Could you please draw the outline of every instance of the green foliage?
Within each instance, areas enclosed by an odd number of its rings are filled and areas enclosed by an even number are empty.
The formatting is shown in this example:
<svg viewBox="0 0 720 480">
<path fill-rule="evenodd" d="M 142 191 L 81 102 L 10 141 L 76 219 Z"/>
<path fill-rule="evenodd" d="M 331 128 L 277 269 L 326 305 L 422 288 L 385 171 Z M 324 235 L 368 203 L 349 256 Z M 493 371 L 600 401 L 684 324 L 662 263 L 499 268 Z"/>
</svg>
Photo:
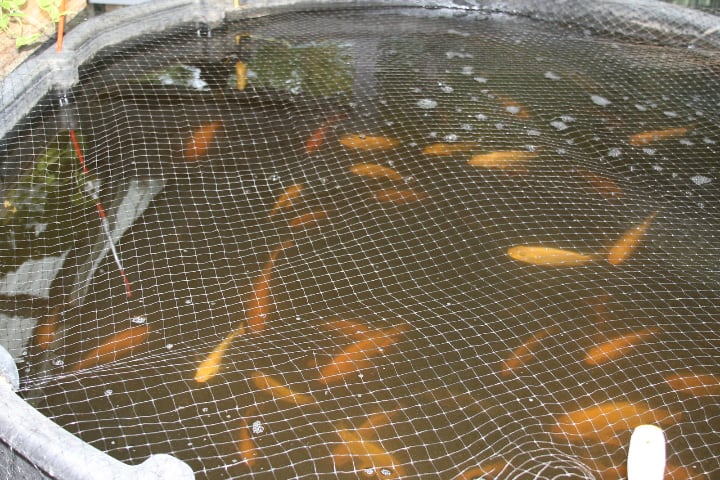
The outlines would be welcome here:
<svg viewBox="0 0 720 480">
<path fill-rule="evenodd" d="M 0 29 L 6 35 L 12 35 L 11 28 L 12 25 L 18 25 L 20 33 L 15 38 L 17 48 L 37 42 L 42 37 L 42 33 L 36 33 L 28 35 L 23 35 L 23 28 L 25 24 L 26 14 L 21 10 L 28 0 L 0 0 Z M 68 12 L 60 12 L 60 6 L 61 0 L 38 0 L 39 7 L 49 16 L 53 23 L 57 23 L 62 15 Z"/>
</svg>

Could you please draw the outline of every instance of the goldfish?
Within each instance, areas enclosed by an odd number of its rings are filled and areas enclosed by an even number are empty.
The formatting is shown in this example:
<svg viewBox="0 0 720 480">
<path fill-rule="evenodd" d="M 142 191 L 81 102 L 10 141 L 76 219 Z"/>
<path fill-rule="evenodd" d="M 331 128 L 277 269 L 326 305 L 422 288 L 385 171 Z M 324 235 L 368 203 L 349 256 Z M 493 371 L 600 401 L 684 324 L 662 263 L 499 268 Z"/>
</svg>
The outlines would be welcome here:
<svg viewBox="0 0 720 480">
<path fill-rule="evenodd" d="M 653 212 L 641 223 L 632 227 L 621 236 L 610 249 L 608 255 L 608 261 L 613 265 L 619 265 L 625 262 L 635 250 L 646 233 L 655 217 L 658 212 Z"/>
<path fill-rule="evenodd" d="M 293 230 L 298 231 L 306 229 L 312 227 L 316 225 L 321 221 L 328 218 L 328 212 L 324 210 L 316 210 L 298 216 L 292 219 L 288 222 L 288 226 Z"/>
<path fill-rule="evenodd" d="M 356 371 L 361 370 L 372 364 L 372 357 L 382 354 L 384 348 L 388 347 L 395 343 L 397 339 L 405 330 L 404 326 L 390 328 L 385 330 L 378 330 L 368 333 L 366 337 L 345 348 L 339 353 L 327 364 L 321 368 L 318 381 L 323 384 L 329 384 L 339 382 L 348 375 Z"/>
<path fill-rule="evenodd" d="M 597 193 L 606 198 L 611 199 L 622 199 L 624 196 L 624 191 L 620 188 L 616 182 L 609 178 L 584 169 L 579 169 L 574 171 L 587 182 Z"/>
<path fill-rule="evenodd" d="M 504 361 L 499 375 L 508 378 L 518 369 L 535 357 L 535 350 L 540 346 L 540 342 L 546 337 L 551 334 L 553 334 L 558 330 L 555 328 L 548 328 L 540 331 L 529 338 L 513 351 L 511 355 Z"/>
<path fill-rule="evenodd" d="M 654 409 L 643 403 L 635 403 L 624 401 L 604 403 L 587 408 L 574 411 L 561 416 L 552 430 L 553 435 L 562 436 L 573 442 L 591 441 L 605 443 L 611 445 L 620 445 L 619 434 L 629 433 L 636 427 L 642 424 L 657 424 L 663 426 L 671 425 L 683 418 L 682 413 L 673 413 L 668 410 L 660 408 Z"/>
<path fill-rule="evenodd" d="M 457 153 L 475 150 L 479 148 L 479 144 L 474 142 L 458 142 L 454 143 L 435 143 L 425 146 L 422 151 L 425 155 L 436 156 L 449 156 Z"/>
<path fill-rule="evenodd" d="M 32 345 L 42 350 L 47 350 L 55 338 L 57 328 L 59 319 L 62 313 L 63 305 L 57 305 L 37 323 L 33 331 L 32 340 Z"/>
<path fill-rule="evenodd" d="M 306 142 L 305 147 L 306 153 L 311 154 L 320 148 L 324 143 L 328 132 L 332 126 L 343 119 L 347 118 L 347 114 L 338 114 L 330 117 L 315 130 L 311 134 Z"/>
<path fill-rule="evenodd" d="M 700 397 L 705 396 L 720 396 L 720 377 L 709 374 L 700 374 L 692 372 L 679 372 L 665 377 L 665 380 L 672 389 L 681 393 Z"/>
<path fill-rule="evenodd" d="M 224 354 L 227 349 L 231 344 L 235 337 L 243 335 L 245 332 L 245 326 L 241 325 L 239 328 L 227 335 L 223 341 L 219 344 L 215 348 L 198 367 L 194 379 L 197 383 L 203 383 L 213 378 L 217 373 L 221 365 Z"/>
<path fill-rule="evenodd" d="M 391 425 L 393 420 L 397 415 L 400 410 L 388 411 L 390 412 L 381 411 L 371 415 L 356 429 L 357 433 L 363 440 L 371 440 L 375 438 L 377 434 L 377 430 L 387 425 Z"/>
<path fill-rule="evenodd" d="M 146 341 L 150 331 L 148 324 L 143 324 L 126 329 L 112 336 L 96 349 L 85 355 L 81 361 L 70 370 L 77 371 L 95 366 L 102 363 L 109 363 L 129 354 L 140 345 Z"/>
<path fill-rule="evenodd" d="M 382 203 L 391 203 L 399 205 L 421 201 L 429 196 L 425 193 L 420 191 L 409 189 L 404 190 L 390 189 L 385 189 L 376 192 L 375 196 L 378 201 Z"/>
<path fill-rule="evenodd" d="M 239 61 L 235 63 L 236 79 L 236 86 L 237 90 L 243 92 L 247 85 L 247 66 L 243 61 Z"/>
<path fill-rule="evenodd" d="M 629 136 L 629 143 L 634 146 L 640 146 L 645 145 L 659 141 L 684 136 L 694 127 L 690 126 L 680 127 L 649 131 L 642 132 Z"/>
<path fill-rule="evenodd" d="M 595 255 L 582 254 L 574 251 L 542 246 L 522 245 L 518 245 L 509 248 L 507 251 L 508 256 L 515 260 L 534 265 L 545 266 L 564 266 L 571 267 L 584 265 L 595 260 Z"/>
<path fill-rule="evenodd" d="M 251 376 L 252 383 L 258 389 L 266 391 L 279 401 L 298 406 L 316 404 L 315 400 L 311 395 L 298 393 L 292 390 L 288 387 L 282 384 L 279 380 L 260 371 L 255 371 Z"/>
<path fill-rule="evenodd" d="M 337 432 L 343 442 L 344 443 L 334 450 L 334 457 L 336 466 L 346 465 L 351 458 L 354 462 L 355 466 L 359 469 L 367 471 L 371 470 L 376 470 L 378 475 L 388 479 L 398 479 L 406 477 L 406 473 L 402 465 L 395 456 L 385 450 L 380 443 L 376 441 L 363 439 L 357 432 L 350 429 L 338 429 Z"/>
<path fill-rule="evenodd" d="M 498 101 L 505 111 L 520 118 L 526 119 L 530 117 L 530 115 L 526 108 L 521 104 L 512 98 L 501 95 L 497 95 L 496 97 Z"/>
<path fill-rule="evenodd" d="M 363 163 L 359 164 L 355 164 L 349 167 L 350 172 L 356 175 L 378 180 L 385 180 L 402 181 L 403 179 L 401 175 L 397 171 L 392 168 L 383 166 L 373 163 Z"/>
<path fill-rule="evenodd" d="M 489 153 L 473 155 L 468 162 L 469 165 L 483 168 L 510 171 L 519 171 L 523 172 L 527 170 L 526 164 L 538 155 L 537 151 L 498 151 Z"/>
<path fill-rule="evenodd" d="M 244 413 L 241 423 L 238 437 L 238 451 L 240 454 L 244 463 L 250 468 L 254 466 L 257 460 L 258 452 L 257 444 L 252 437 L 250 428 L 245 417 L 249 417 L 257 413 L 257 409 L 254 407 L 248 407 Z"/>
<path fill-rule="evenodd" d="M 291 208 L 297 201 L 301 195 L 304 187 L 302 183 L 298 183 L 288 186 L 283 193 L 278 199 L 271 210 L 269 216 L 271 217 L 281 212 L 282 210 Z"/>
<path fill-rule="evenodd" d="M 655 327 L 651 327 L 645 329 L 618 336 L 592 348 L 587 353 L 585 359 L 585 363 L 591 366 L 596 366 L 620 358 L 625 355 L 630 351 L 638 344 L 659 333 L 662 329 Z"/>
<path fill-rule="evenodd" d="M 370 151 L 385 150 L 396 148 L 400 143 L 399 141 L 393 138 L 382 136 L 375 136 L 359 134 L 344 135 L 340 140 L 340 143 L 347 148 Z"/>
<path fill-rule="evenodd" d="M 484 479 L 492 479 L 499 478 L 498 475 L 509 465 L 504 461 L 493 461 L 482 465 L 466 470 L 454 478 L 454 480 L 471 480 L 475 479 L 479 480 Z"/>
<path fill-rule="evenodd" d="M 183 152 L 185 160 L 190 161 L 194 161 L 199 159 L 206 154 L 215 135 L 223 123 L 219 121 L 215 121 L 200 127 L 194 131 L 191 137 L 186 143 Z"/>
<path fill-rule="evenodd" d="M 271 289 L 272 271 L 276 260 L 283 251 L 293 245 L 293 241 L 286 241 L 272 251 L 269 259 L 265 264 L 260 274 L 253 284 L 253 289 L 249 299 L 246 303 L 246 314 L 248 329 L 249 333 L 258 333 L 264 330 L 267 318 L 270 314 L 271 302 Z"/>
</svg>

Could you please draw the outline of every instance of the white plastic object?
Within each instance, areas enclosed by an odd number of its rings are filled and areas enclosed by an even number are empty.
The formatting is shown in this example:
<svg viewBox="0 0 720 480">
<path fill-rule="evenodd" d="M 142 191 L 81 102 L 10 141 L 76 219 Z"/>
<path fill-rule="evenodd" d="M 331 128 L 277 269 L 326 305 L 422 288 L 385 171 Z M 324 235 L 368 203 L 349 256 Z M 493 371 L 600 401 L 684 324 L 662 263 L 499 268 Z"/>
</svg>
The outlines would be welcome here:
<svg viewBox="0 0 720 480">
<path fill-rule="evenodd" d="M 627 464 L 627 468 L 628 480 L 663 480 L 666 461 L 666 454 L 665 437 L 661 428 L 653 425 L 639 425 L 633 432 L 630 442 Z"/>
</svg>

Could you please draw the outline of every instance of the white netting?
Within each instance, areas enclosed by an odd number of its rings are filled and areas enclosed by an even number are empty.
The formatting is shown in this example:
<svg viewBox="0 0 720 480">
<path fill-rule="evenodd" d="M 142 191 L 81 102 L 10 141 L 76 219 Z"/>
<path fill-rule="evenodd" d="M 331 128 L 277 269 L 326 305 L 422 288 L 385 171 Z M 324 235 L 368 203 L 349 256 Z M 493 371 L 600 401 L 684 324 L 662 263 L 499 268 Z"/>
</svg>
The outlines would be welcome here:
<svg viewBox="0 0 720 480">
<path fill-rule="evenodd" d="M 3 269 L 10 272 L 29 258 L 59 258 L 63 266 L 53 283 L 47 308 L 36 298 L 25 316 L 44 312 L 21 358 L 22 395 L 43 413 L 90 444 L 125 462 L 140 463 L 152 454 L 169 453 L 189 463 L 198 478 L 358 478 L 623 478 L 631 429 L 644 422 L 663 426 L 668 443 L 668 478 L 712 478 L 720 474 L 718 329 L 720 272 L 718 235 L 720 71 L 712 31 L 689 48 L 678 46 L 691 32 L 670 23 L 664 34 L 611 15 L 570 14 L 561 22 L 557 7 L 519 16 L 476 8 L 383 8 L 283 12 L 212 25 L 185 24 L 104 50 L 80 69 L 80 82 L 69 91 L 47 95 L 4 143 Z M 117 261 L 98 216 L 94 194 L 103 202 Z M 69 131 L 76 137 L 89 171 L 83 174 Z M 9 332 L 16 345 L 29 334 Z"/>
</svg>

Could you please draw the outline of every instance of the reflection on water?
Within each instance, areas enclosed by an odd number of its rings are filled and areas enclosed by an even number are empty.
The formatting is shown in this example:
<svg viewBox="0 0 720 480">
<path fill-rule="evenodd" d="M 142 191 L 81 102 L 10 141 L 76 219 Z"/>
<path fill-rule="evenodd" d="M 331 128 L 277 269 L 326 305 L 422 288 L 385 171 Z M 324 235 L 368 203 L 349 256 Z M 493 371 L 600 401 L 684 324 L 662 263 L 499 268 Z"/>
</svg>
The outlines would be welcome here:
<svg viewBox="0 0 720 480">
<path fill-rule="evenodd" d="M 664 377 L 681 370 L 718 375 L 718 182 L 718 93 L 702 64 L 702 53 L 670 50 L 652 57 L 645 48 L 563 31 L 542 30 L 520 19 L 468 16 L 447 17 L 386 10 L 379 12 L 333 13 L 333 26 L 326 33 L 352 67 L 327 78 L 332 89 L 350 72 L 371 88 L 321 99 L 291 89 L 310 80 L 323 83 L 322 68 L 336 68 L 336 62 L 314 62 L 286 92 L 274 77 L 240 93 L 216 78 L 208 91 L 128 82 L 119 65 L 156 72 L 158 61 L 127 51 L 99 62 L 75 95 L 93 167 L 113 181 L 135 175 L 164 176 L 167 186 L 118 244 L 137 295 L 128 301 L 114 265 L 105 261 L 82 307 L 67 306 L 54 354 L 64 362 L 35 390 L 40 374 L 29 368 L 26 394 L 53 420 L 118 459 L 138 464 L 152 453 L 171 453 L 188 462 L 199 478 L 231 478 L 252 472 L 256 478 L 312 477 L 320 474 L 355 479 L 360 473 L 338 460 L 339 430 L 353 431 L 378 412 L 395 412 L 365 440 L 393 457 L 407 477 L 452 478 L 472 468 L 497 462 L 506 478 L 549 478 L 564 473 L 585 479 L 623 463 L 628 448 L 608 443 L 574 444 L 551 433 L 557 418 L 566 413 L 611 401 L 637 402 L 683 414 L 683 420 L 666 427 L 671 462 L 711 475 L 719 471 L 716 397 L 692 397 L 671 390 Z M 253 54 L 269 55 L 282 44 L 282 62 L 299 61 L 323 45 L 310 43 L 327 20 L 318 14 L 285 15 L 226 26 L 209 40 L 178 33 L 174 43 L 197 52 L 206 44 L 208 57 L 238 56 L 253 70 Z M 407 325 L 394 342 L 362 359 L 363 368 L 328 386 L 318 381 L 320 369 L 359 339 L 322 327 L 334 318 L 354 320 L 375 331 Z M 247 302 L 272 250 L 291 239 L 292 243 L 272 264 L 265 329 L 257 335 L 239 335 L 225 352 L 218 374 L 206 383 L 194 382 L 196 367 L 225 337 L 244 323 Z M 149 325 L 148 341 L 132 354 L 96 368 L 70 373 L 80 359 L 140 315 Z M 594 256 L 584 266 L 540 266 L 514 261 L 506 252 L 515 245 L 541 245 Z M 658 331 L 612 361 L 589 367 L 583 360 L 591 347 L 650 326 Z M 607 262 L 608 247 L 653 212 L 659 212 L 636 250 L 619 266 Z M 296 406 L 251 383 L 258 370 L 316 401 Z M 471 155 L 531 151 L 519 169 L 468 165 Z M 683 126 L 688 132 L 639 146 L 629 144 L 631 134 Z M 552 334 L 541 336 L 511 374 L 500 374 L 505 360 L 525 342 L 544 329 Z M 215 126 L 192 158 L 183 157 L 183 146 L 202 125 Z M 240 430 L 250 428 L 257 455 L 251 469 L 239 452 Z M 340 139 L 357 134 L 380 137 L 388 148 L 348 147 Z M 164 62 L 197 64 L 197 57 L 154 44 Z M 287 208 L 272 211 L 282 193 L 299 183 L 303 194 Z M 409 201 L 378 201 L 377 191 L 423 192 Z M 429 144 L 475 145 L 439 156 L 422 152 Z M 357 174 L 354 164 L 388 167 L 401 176 Z M 290 229 L 292 218 L 322 210 L 323 220 Z M 370 63 L 361 50 L 369 37 L 376 54 Z M 272 60 L 264 57 L 260 74 L 273 75 Z M 314 45 L 294 58 L 293 45 Z M 212 70 L 220 79 L 234 68 Z M 378 472 L 377 478 L 391 478 L 397 471 Z M 237 46 L 235 33 L 249 32 Z"/>
</svg>

